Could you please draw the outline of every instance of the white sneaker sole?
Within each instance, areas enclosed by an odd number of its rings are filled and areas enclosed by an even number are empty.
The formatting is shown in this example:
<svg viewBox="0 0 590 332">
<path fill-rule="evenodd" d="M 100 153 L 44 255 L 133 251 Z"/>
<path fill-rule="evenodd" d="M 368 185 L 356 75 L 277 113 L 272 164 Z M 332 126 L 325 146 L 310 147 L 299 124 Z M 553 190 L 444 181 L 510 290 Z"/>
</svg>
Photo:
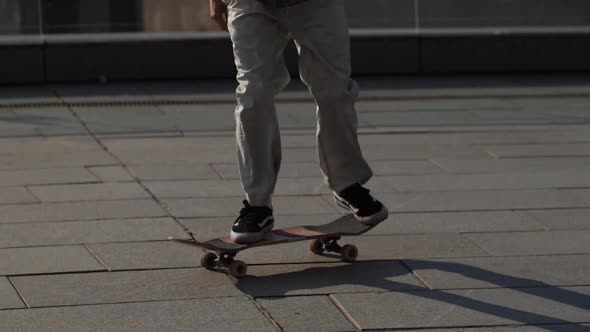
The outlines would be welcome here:
<svg viewBox="0 0 590 332">
<path fill-rule="evenodd" d="M 263 228 L 260 232 L 252 233 L 238 233 L 231 230 L 230 233 L 230 237 L 233 242 L 240 244 L 248 244 L 260 241 L 264 238 L 265 234 L 271 231 L 274 227 L 274 223 L 272 223 Z"/>
<path fill-rule="evenodd" d="M 369 226 L 375 226 L 387 219 L 389 214 L 387 209 L 383 204 L 381 210 L 374 214 L 370 216 L 358 216 L 351 206 L 343 199 L 335 195 L 334 194 L 334 199 L 337 204 L 344 209 L 352 213 L 357 220 L 363 224 Z"/>
</svg>

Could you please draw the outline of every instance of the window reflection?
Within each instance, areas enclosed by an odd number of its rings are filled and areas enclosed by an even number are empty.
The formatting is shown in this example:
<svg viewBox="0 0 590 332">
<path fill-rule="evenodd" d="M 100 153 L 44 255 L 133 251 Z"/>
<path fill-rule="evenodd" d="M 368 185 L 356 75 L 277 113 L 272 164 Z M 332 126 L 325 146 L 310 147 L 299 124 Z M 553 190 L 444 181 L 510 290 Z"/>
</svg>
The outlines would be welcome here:
<svg viewBox="0 0 590 332">
<path fill-rule="evenodd" d="M 146 32 L 185 32 L 215 30 L 215 25 L 209 18 L 209 2 L 205 0 L 0 0 L 0 34 L 63 33 Z M 393 0 L 338 0 L 344 3 L 349 15 L 349 20 L 351 28 L 456 28 L 590 26 L 590 1 L 586 0 Z"/>
<path fill-rule="evenodd" d="M 123 1 L 111 0 L 44 0 L 44 12 L 45 16 L 44 29 L 45 33 L 85 33 L 108 32 L 123 32 L 142 31 L 142 26 L 141 10 L 142 4 L 140 0 L 127 0 Z"/>
<path fill-rule="evenodd" d="M 181 0 L 169 0 L 165 1 L 159 0 L 143 0 L 143 13 L 144 23 L 143 30 L 147 32 L 194 31 L 214 30 L 215 26 L 209 18 L 209 1 Z"/>
<path fill-rule="evenodd" d="M 0 34 L 29 34 L 40 33 L 38 0 L 0 0 Z"/>
</svg>

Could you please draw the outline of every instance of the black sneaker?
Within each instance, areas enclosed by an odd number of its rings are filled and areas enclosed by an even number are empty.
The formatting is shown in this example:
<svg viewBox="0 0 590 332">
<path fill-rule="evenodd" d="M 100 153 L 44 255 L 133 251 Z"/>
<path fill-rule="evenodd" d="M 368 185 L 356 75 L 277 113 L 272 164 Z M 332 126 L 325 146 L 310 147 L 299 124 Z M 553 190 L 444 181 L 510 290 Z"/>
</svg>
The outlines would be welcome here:
<svg viewBox="0 0 590 332">
<path fill-rule="evenodd" d="M 357 183 L 343 190 L 340 194 L 334 193 L 334 198 L 337 204 L 353 213 L 357 220 L 364 224 L 372 226 L 376 225 L 384 220 L 388 218 L 388 210 L 383 204 L 375 199 L 369 194 L 369 190 L 363 187 L 358 183 Z"/>
<path fill-rule="evenodd" d="M 245 244 L 260 241 L 264 236 L 264 234 L 272 230 L 274 226 L 274 220 L 271 208 L 265 206 L 261 207 L 250 206 L 247 200 L 243 201 L 244 206 L 241 210 L 239 216 L 234 223 L 231 229 L 231 239 L 236 243 Z"/>
</svg>

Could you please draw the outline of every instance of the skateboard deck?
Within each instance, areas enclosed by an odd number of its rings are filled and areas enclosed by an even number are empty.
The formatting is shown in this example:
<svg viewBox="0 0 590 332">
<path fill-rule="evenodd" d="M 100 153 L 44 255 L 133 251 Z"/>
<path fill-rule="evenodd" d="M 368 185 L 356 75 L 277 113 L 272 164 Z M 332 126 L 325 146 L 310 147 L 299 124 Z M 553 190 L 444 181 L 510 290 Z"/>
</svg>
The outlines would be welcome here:
<svg viewBox="0 0 590 332">
<path fill-rule="evenodd" d="M 310 226 L 298 226 L 273 230 L 267 233 L 263 239 L 257 242 L 246 244 L 240 244 L 233 242 L 229 236 L 212 239 L 202 242 L 192 239 L 184 239 L 168 238 L 171 240 L 187 245 L 200 247 L 208 250 L 227 253 L 235 253 L 250 248 L 277 244 L 315 239 L 325 237 L 334 237 L 359 235 L 371 230 L 374 226 L 365 225 L 356 220 L 352 214 L 348 214 L 337 219 L 327 224 Z"/>
<path fill-rule="evenodd" d="M 243 262 L 234 259 L 237 253 L 248 248 L 259 247 L 284 243 L 312 240 L 310 244 L 310 250 L 318 255 L 327 251 L 340 254 L 343 260 L 351 262 L 357 258 L 358 250 L 355 246 L 349 245 L 340 246 L 337 242 L 341 236 L 351 236 L 360 235 L 367 232 L 376 226 L 365 225 L 356 220 L 351 213 L 326 224 L 318 225 L 298 226 L 273 230 L 265 234 L 262 240 L 247 244 L 234 243 L 229 236 L 211 239 L 203 242 L 192 239 L 179 239 L 171 237 L 168 239 L 179 243 L 208 250 L 201 257 L 201 265 L 210 270 L 222 267 L 228 268 L 230 275 L 239 278 L 246 274 L 247 265 Z"/>
</svg>

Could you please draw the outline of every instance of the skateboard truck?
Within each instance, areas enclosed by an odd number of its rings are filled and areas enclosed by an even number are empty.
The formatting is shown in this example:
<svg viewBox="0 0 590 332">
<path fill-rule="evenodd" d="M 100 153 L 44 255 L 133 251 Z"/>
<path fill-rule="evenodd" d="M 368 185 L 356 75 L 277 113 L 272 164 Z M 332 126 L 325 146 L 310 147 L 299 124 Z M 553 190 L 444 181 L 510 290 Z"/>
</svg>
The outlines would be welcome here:
<svg viewBox="0 0 590 332">
<path fill-rule="evenodd" d="M 209 270 L 213 270 L 217 268 L 225 268 L 228 270 L 229 274 L 236 278 L 240 278 L 245 276 L 247 272 L 247 264 L 242 261 L 233 259 L 237 253 L 233 253 L 221 252 L 217 253 L 209 251 L 202 253 L 200 260 L 201 266 Z"/>
<path fill-rule="evenodd" d="M 344 261 L 351 262 L 355 261 L 358 255 L 358 250 L 356 246 L 352 245 L 348 245 L 340 246 L 337 241 L 340 240 L 340 237 L 326 237 L 315 239 L 310 241 L 310 250 L 314 253 L 320 255 L 327 251 L 339 254 Z"/>
</svg>

